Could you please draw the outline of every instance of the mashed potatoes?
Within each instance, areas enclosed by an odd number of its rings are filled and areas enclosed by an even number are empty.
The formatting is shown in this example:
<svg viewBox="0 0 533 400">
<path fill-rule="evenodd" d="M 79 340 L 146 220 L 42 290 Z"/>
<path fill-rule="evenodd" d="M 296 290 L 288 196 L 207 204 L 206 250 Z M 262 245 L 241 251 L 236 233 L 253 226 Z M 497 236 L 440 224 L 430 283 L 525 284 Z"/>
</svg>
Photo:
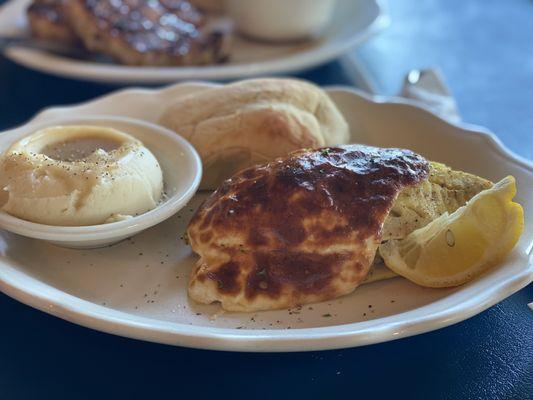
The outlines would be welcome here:
<svg viewBox="0 0 533 400">
<path fill-rule="evenodd" d="M 155 208 L 162 196 L 163 184 L 162 171 L 156 158 L 141 142 L 127 134 L 111 128 L 96 126 L 58 126 L 40 130 L 12 145 L 0 160 L 0 207 L 9 214 L 30 221 L 49 225 L 68 226 L 93 225 L 117 221 L 141 214 Z"/>
</svg>

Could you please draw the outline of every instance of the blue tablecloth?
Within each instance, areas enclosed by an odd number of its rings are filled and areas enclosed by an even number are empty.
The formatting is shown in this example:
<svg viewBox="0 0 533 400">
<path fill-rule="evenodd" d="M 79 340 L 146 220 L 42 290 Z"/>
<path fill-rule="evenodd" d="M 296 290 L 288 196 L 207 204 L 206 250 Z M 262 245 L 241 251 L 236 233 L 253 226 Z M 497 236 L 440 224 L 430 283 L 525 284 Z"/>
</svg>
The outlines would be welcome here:
<svg viewBox="0 0 533 400">
<path fill-rule="evenodd" d="M 308 398 L 327 399 L 342 398 L 479 399 L 533 399 L 533 312 L 525 305 L 533 300 L 533 289 L 531 285 L 506 300 L 473 318 L 442 330 L 383 344 L 337 351 L 286 354 L 246 354 L 192 350 L 130 340 L 82 328 L 32 309 L 0 294 L 0 399 L 156 398 Z M 394 24 L 388 30 L 358 50 L 358 57 L 371 71 L 381 91 L 386 94 L 396 93 L 404 72 L 414 67 L 440 66 L 455 96 L 464 120 L 491 128 L 513 152 L 533 159 L 533 2 L 526 0 L 452 0 L 395 0 L 389 5 Z M 43 107 L 83 101 L 116 89 L 111 86 L 65 80 L 29 71 L 0 57 L 0 130 L 23 122 Z M 335 62 L 300 75 L 322 84 L 350 82 L 350 76 Z"/>
</svg>

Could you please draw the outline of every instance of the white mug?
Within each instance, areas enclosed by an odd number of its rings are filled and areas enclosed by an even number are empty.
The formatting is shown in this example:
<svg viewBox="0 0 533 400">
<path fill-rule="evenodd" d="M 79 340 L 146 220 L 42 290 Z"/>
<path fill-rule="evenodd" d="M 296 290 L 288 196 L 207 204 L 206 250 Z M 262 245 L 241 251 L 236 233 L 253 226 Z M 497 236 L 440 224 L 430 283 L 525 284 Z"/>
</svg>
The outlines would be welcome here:
<svg viewBox="0 0 533 400">
<path fill-rule="evenodd" d="M 303 39 L 314 36 L 318 36 L 327 26 L 331 19 L 336 0 L 227 0 L 228 11 L 235 21 L 237 28 L 243 35 L 262 40 L 273 41 L 290 41 Z"/>
</svg>

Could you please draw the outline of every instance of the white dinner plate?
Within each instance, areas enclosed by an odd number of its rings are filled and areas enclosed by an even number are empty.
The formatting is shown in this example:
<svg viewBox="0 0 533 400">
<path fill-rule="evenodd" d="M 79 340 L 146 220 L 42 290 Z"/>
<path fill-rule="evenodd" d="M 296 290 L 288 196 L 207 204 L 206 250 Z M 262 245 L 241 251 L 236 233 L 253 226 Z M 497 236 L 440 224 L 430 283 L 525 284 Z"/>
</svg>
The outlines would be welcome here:
<svg viewBox="0 0 533 400">
<path fill-rule="evenodd" d="M 74 60 L 33 49 L 18 47 L 8 47 L 4 54 L 13 61 L 29 68 L 56 75 L 84 80 L 113 83 L 168 83 L 180 80 L 199 80 L 203 79 L 216 80 L 242 78 L 262 75 L 285 74 L 316 66 L 339 56 L 389 25 L 389 19 L 383 4 L 385 0 L 338 0 L 332 23 L 321 39 L 297 44 L 274 45 L 236 38 L 230 62 L 216 65 L 189 67 L 150 67 L 126 66 Z M 0 35 L 16 36 L 27 33 L 27 22 L 25 16 L 25 10 L 30 0 L 9 0 L 0 10 Z"/>
<path fill-rule="evenodd" d="M 496 181 L 509 174 L 516 176 L 518 187 L 516 200 L 525 207 L 526 229 L 514 251 L 502 264 L 470 283 L 452 289 L 433 289 L 417 286 L 401 277 L 361 286 L 351 294 L 338 299 L 295 309 L 252 313 L 228 313 L 217 315 L 219 308 L 215 305 L 198 305 L 187 298 L 186 285 L 195 256 L 180 238 L 192 213 L 206 194 L 199 194 L 179 213 L 167 221 L 117 245 L 97 250 L 70 250 L 0 231 L 0 289 L 8 295 L 36 308 L 78 324 L 114 334 L 151 341 L 198 348 L 245 351 L 292 351 L 340 348 L 387 341 L 437 329 L 461 321 L 482 311 L 519 290 L 533 280 L 533 267 L 531 257 L 533 230 L 533 167 L 531 163 L 512 154 L 490 133 L 483 129 L 468 125 L 452 125 L 426 110 L 411 105 L 404 100 L 372 98 L 350 88 L 333 87 L 326 89 L 349 122 L 353 142 L 409 148 L 431 159 Z M 36 116 L 30 123 L 42 123 L 61 117 L 107 114 L 133 117 L 155 123 L 171 99 L 180 94 L 204 89 L 210 85 L 196 83 L 171 86 L 161 90 L 132 89 L 120 91 L 81 105 L 47 109 Z M 0 135 L 0 150 L 4 149 L 17 133 L 17 129 Z"/>
</svg>

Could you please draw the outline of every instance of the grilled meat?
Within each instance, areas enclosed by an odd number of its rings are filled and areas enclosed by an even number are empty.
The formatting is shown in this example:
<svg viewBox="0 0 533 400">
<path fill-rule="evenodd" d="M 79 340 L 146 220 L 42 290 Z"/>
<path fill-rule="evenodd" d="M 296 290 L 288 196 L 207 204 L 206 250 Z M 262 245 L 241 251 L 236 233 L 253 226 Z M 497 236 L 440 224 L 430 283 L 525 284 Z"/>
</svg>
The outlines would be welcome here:
<svg viewBox="0 0 533 400">
<path fill-rule="evenodd" d="M 39 38 L 67 44 L 82 44 L 90 51 L 108 55 L 125 65 L 197 65 L 224 62 L 228 57 L 231 45 L 231 24 L 222 18 L 215 19 L 206 17 L 185 0 L 35 0 L 28 9 L 28 17 L 32 33 Z"/>
<path fill-rule="evenodd" d="M 28 8 L 27 12 L 30 28 L 33 35 L 38 38 L 70 45 L 77 43 L 78 39 L 65 17 L 63 8 L 64 0 L 35 0 Z"/>
<path fill-rule="evenodd" d="M 65 4 L 65 12 L 74 30 L 89 50 L 106 54 L 125 64 L 134 65 L 196 65 L 222 62 L 228 58 L 230 34 L 229 28 L 225 26 L 212 26 L 188 1 L 174 0 L 67 0 Z"/>
</svg>

